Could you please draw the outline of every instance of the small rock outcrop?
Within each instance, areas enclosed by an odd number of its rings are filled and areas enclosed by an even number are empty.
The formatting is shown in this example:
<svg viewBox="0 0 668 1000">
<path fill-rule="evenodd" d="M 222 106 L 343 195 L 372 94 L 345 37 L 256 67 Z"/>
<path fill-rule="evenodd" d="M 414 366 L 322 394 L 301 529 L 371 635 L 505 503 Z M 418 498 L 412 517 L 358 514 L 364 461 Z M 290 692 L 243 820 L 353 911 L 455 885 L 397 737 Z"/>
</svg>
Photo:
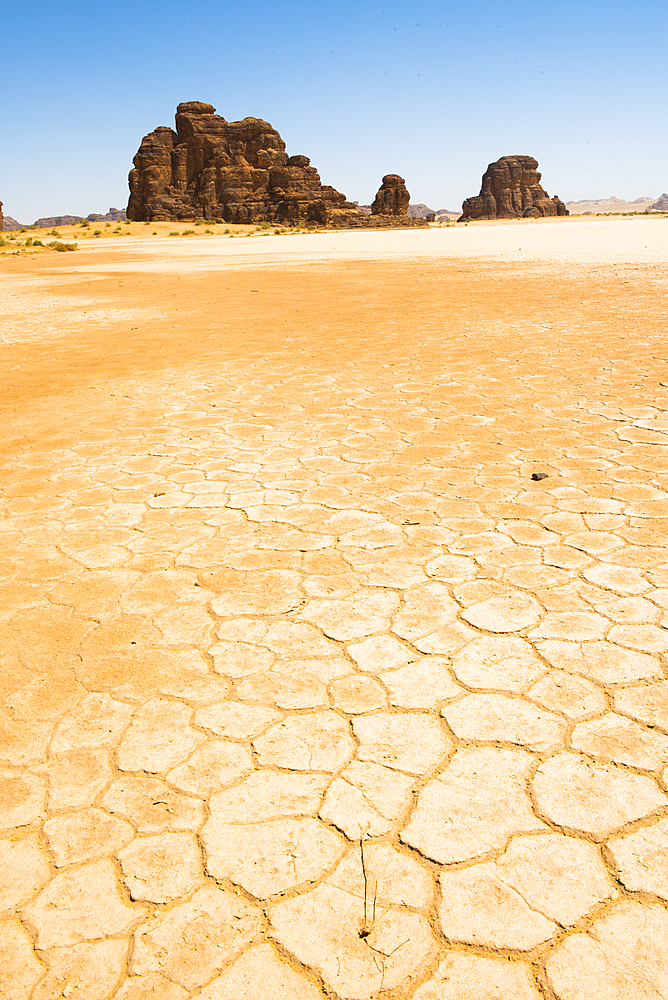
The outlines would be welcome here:
<svg viewBox="0 0 668 1000">
<path fill-rule="evenodd" d="M 519 155 L 504 157 L 490 164 L 483 176 L 480 194 L 463 201 L 461 221 L 567 216 L 569 212 L 563 202 L 556 196 L 550 198 L 540 184 L 541 175 L 538 171 L 538 161 L 530 156 Z"/>
<path fill-rule="evenodd" d="M 658 199 L 649 206 L 649 211 L 660 211 L 664 212 L 668 211 L 668 193 L 663 192 Z"/>
<path fill-rule="evenodd" d="M 382 184 L 371 207 L 371 215 L 407 216 L 410 199 L 410 195 L 406 188 L 405 180 L 397 174 L 387 174 L 382 179 Z"/>
<path fill-rule="evenodd" d="M 332 224 L 341 215 L 357 216 L 357 207 L 347 202 L 345 195 L 322 183 L 307 156 L 288 156 L 281 136 L 268 122 L 250 117 L 238 122 L 229 122 L 217 115 L 213 105 L 192 101 L 178 104 L 175 131 L 168 127 L 159 127 L 143 139 L 129 176 L 130 196 L 126 218 L 139 221 L 179 220 L 188 221 L 200 218 L 235 223 L 275 222 Z"/>
</svg>

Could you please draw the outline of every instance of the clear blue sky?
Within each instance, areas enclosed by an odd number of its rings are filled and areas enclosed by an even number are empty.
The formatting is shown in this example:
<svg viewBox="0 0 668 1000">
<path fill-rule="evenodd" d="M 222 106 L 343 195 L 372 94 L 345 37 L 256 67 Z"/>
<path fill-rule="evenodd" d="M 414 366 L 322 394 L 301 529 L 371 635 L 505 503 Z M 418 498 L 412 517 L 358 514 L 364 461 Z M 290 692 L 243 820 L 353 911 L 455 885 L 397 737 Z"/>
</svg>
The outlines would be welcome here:
<svg viewBox="0 0 668 1000">
<path fill-rule="evenodd" d="M 413 202 L 458 209 L 464 197 L 477 193 L 487 163 L 509 153 L 526 153 L 539 158 L 545 188 L 566 200 L 609 196 L 632 198 L 668 191 L 667 77 L 668 25 L 664 0 L 561 0 L 451 0 L 447 3 L 382 0 L 317 0 L 290 2 L 204 0 L 3 0 L 1 26 L 0 196 L 5 213 L 27 223 L 44 214 L 85 214 L 127 204 L 127 173 L 143 135 L 159 125 L 172 125 L 176 103 L 195 99 L 211 102 L 228 121 L 251 116 L 267 119 L 281 133 L 290 154 L 307 154 L 325 182 L 364 204 L 372 199 L 384 173 L 396 171 L 405 177 Z"/>
</svg>

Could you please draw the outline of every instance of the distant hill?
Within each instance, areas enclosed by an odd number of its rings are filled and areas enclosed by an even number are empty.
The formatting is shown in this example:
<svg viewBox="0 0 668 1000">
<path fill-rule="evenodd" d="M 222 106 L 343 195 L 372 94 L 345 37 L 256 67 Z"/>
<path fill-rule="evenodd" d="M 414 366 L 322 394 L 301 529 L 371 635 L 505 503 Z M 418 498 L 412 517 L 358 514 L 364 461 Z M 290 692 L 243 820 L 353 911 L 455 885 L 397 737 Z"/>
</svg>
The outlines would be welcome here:
<svg viewBox="0 0 668 1000">
<path fill-rule="evenodd" d="M 11 217 L 4 215 L 3 228 L 2 226 L 3 231 L 10 231 L 19 230 L 24 228 L 18 221 Z"/>
<path fill-rule="evenodd" d="M 599 214 L 615 212 L 643 212 L 651 208 L 654 199 L 650 196 L 642 196 L 632 201 L 626 201 L 613 196 L 607 198 L 597 199 L 589 199 L 567 202 L 565 204 L 571 215 L 588 214 Z"/>
<path fill-rule="evenodd" d="M 80 223 L 83 217 L 79 216 L 65 215 L 66 216 L 46 217 L 38 219 L 32 225 L 37 228 L 51 228 L 61 226 L 74 225 Z"/>
<path fill-rule="evenodd" d="M 407 214 L 409 218 L 425 218 L 429 215 L 435 215 L 435 210 L 423 203 L 411 204 L 408 207 Z"/>
<path fill-rule="evenodd" d="M 414 218 L 425 218 L 429 215 L 434 215 L 435 221 L 442 221 L 448 219 L 455 219 L 459 217 L 460 213 L 452 210 L 444 209 L 435 210 L 422 203 L 410 204 L 408 210 L 408 216 Z"/>
<path fill-rule="evenodd" d="M 32 225 L 37 228 L 51 228 L 60 226 L 73 225 L 80 223 L 84 217 L 80 216 L 66 215 L 61 216 L 39 218 Z M 93 222 L 105 221 L 112 222 L 124 221 L 126 218 L 126 210 L 111 207 L 106 215 L 92 213 L 85 217 L 86 221 Z"/>
<path fill-rule="evenodd" d="M 651 211 L 660 211 L 664 212 L 668 211 L 668 193 L 664 192 L 654 203 L 649 206 Z"/>
<path fill-rule="evenodd" d="M 119 209 L 111 207 L 106 215 L 95 214 L 91 214 L 86 217 L 88 221 L 92 222 L 95 221 L 107 221 L 111 222 L 126 221 L 126 209 Z"/>
</svg>

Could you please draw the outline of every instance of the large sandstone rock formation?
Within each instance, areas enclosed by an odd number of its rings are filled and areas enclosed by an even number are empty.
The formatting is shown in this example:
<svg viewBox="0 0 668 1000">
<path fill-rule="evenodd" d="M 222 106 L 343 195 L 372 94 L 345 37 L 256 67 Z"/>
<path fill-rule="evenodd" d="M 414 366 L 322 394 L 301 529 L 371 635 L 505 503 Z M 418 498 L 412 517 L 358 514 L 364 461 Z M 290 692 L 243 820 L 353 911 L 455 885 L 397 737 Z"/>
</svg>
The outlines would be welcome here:
<svg viewBox="0 0 668 1000">
<path fill-rule="evenodd" d="M 537 171 L 538 161 L 529 156 L 520 155 L 504 157 L 489 165 L 483 177 L 481 190 L 478 196 L 465 199 L 459 221 L 468 221 L 480 219 L 502 219 L 559 216 L 565 216 L 569 214 L 563 202 L 556 196 L 550 198 L 540 184 L 541 174 Z"/>
<path fill-rule="evenodd" d="M 269 221 L 327 224 L 342 215 L 357 215 L 357 206 L 347 203 L 345 195 L 323 184 L 307 156 L 288 156 L 279 133 L 268 122 L 250 117 L 238 122 L 229 122 L 217 115 L 212 105 L 199 102 L 178 104 L 175 131 L 167 127 L 159 127 L 143 139 L 129 176 L 130 194 L 126 217 L 140 221 L 209 219 L 237 223 Z"/>
<path fill-rule="evenodd" d="M 371 215 L 407 216 L 410 199 L 410 195 L 406 188 L 405 180 L 397 174 L 387 174 L 382 179 L 382 184 L 371 207 Z"/>
<path fill-rule="evenodd" d="M 4 217 L 2 211 L 2 202 L 0 202 L 0 234 L 3 230 L 4 222 Z"/>
</svg>

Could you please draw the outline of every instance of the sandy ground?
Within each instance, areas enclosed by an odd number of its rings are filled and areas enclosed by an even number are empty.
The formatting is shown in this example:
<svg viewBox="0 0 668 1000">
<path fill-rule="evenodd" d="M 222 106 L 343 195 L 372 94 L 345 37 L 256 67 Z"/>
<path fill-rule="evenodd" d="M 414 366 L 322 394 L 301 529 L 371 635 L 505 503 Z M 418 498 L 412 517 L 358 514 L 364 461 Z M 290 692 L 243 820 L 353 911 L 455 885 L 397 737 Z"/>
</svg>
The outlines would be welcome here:
<svg viewBox="0 0 668 1000">
<path fill-rule="evenodd" d="M 402 998 L 429 1000 L 653 1000 L 668 996 L 668 371 L 666 356 L 668 219 L 634 218 L 447 227 L 411 232 L 327 233 L 232 239 L 225 236 L 93 238 L 76 253 L 4 256 L 0 261 L 1 454 L 0 573 L 0 994 L 16 1000 L 298 1000 Z"/>
</svg>

